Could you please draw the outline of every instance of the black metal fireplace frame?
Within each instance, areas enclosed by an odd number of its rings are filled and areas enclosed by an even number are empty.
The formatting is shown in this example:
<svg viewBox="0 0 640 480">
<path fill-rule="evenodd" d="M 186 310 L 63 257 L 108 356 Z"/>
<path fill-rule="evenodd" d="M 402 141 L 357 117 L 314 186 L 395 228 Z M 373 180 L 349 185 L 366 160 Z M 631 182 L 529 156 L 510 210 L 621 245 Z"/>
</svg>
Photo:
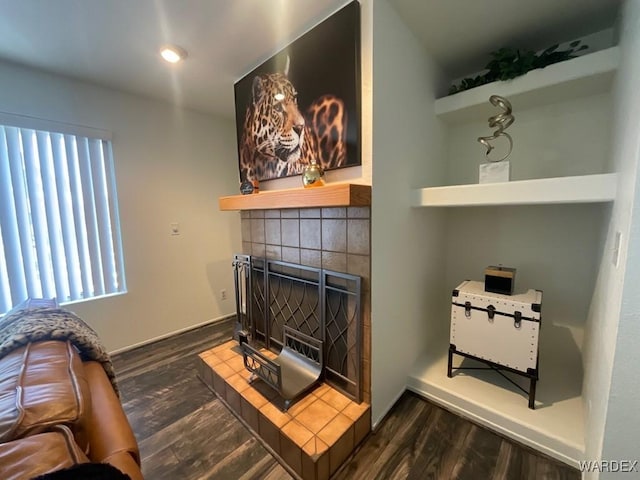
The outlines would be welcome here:
<svg viewBox="0 0 640 480">
<path fill-rule="evenodd" d="M 277 353 L 282 349 L 282 329 L 285 325 L 322 341 L 325 361 L 323 372 L 324 381 L 358 403 L 362 401 L 362 319 L 361 278 L 355 275 L 286 262 L 247 255 L 235 255 L 233 262 L 236 288 L 237 330 L 242 330 L 248 334 L 252 343 L 260 344 Z M 312 294 L 317 296 L 317 302 L 304 303 Z M 292 318 L 296 324 L 291 326 Z"/>
</svg>

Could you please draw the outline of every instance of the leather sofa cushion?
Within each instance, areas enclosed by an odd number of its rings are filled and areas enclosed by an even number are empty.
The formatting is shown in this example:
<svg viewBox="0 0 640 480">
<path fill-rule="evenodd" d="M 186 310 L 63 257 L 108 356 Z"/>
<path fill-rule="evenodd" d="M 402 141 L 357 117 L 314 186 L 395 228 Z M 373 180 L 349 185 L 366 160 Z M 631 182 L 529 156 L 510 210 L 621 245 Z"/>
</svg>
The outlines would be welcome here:
<svg viewBox="0 0 640 480">
<path fill-rule="evenodd" d="M 80 448 L 74 441 L 73 433 L 65 426 L 57 426 L 51 431 L 0 444 L 0 477 L 4 480 L 25 480 L 64 468 L 89 461 Z"/>
<path fill-rule="evenodd" d="M 124 453 L 131 458 L 134 462 L 126 462 L 125 466 L 130 464 L 139 465 L 140 461 L 138 446 L 134 435 L 119 399 L 116 395 L 106 374 L 100 363 L 93 361 L 87 361 L 84 365 L 89 383 L 92 401 L 92 408 L 89 433 L 90 450 L 88 455 L 92 462 L 106 462 L 111 463 L 132 476 L 133 479 L 137 478 L 131 471 L 131 469 L 123 468 L 121 463 L 114 463 L 112 459 L 119 457 L 115 454 Z"/>
<path fill-rule="evenodd" d="M 89 387 L 81 360 L 74 347 L 69 342 L 53 341 L 45 341 L 31 344 L 19 349 L 0 359 L 0 442 L 10 441 L 45 431 L 54 425 L 63 424 L 71 428 L 76 441 L 83 450 L 87 447 L 86 428 L 91 406 Z"/>
</svg>

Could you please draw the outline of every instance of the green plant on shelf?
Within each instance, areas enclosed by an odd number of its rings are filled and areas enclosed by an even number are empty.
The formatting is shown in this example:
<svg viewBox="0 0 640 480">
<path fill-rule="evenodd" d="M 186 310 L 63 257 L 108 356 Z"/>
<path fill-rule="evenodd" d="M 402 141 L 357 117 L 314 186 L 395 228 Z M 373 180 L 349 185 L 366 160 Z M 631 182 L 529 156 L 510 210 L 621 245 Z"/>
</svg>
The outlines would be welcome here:
<svg viewBox="0 0 640 480">
<path fill-rule="evenodd" d="M 522 51 L 508 47 L 501 48 L 490 53 L 492 59 L 485 67 L 486 73 L 473 77 L 464 78 L 459 84 L 451 86 L 449 90 L 450 95 L 496 81 L 513 79 L 535 69 L 543 68 L 549 65 L 577 57 L 577 52 L 587 49 L 588 45 L 580 45 L 580 39 L 570 43 L 569 48 L 565 50 L 558 50 L 559 44 L 553 45 L 539 53 L 530 50 Z"/>
</svg>

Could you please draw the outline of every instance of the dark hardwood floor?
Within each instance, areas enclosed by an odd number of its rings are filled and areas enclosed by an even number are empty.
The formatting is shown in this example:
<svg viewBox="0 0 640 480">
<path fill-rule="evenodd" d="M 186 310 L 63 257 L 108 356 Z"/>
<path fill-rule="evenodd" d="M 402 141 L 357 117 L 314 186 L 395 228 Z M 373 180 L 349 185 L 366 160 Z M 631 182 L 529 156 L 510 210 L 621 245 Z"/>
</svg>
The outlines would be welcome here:
<svg viewBox="0 0 640 480">
<path fill-rule="evenodd" d="M 232 322 L 228 321 L 203 327 L 113 356 L 124 408 L 140 445 L 144 475 L 147 480 L 246 479 L 291 479 L 290 475 L 196 376 L 196 358 L 197 354 L 229 339 L 232 331 Z M 335 475 L 334 479 L 452 479 L 471 480 L 580 479 L 578 471 L 503 438 L 430 403 L 407 391 L 399 400 L 377 430 L 368 437 Z"/>
</svg>

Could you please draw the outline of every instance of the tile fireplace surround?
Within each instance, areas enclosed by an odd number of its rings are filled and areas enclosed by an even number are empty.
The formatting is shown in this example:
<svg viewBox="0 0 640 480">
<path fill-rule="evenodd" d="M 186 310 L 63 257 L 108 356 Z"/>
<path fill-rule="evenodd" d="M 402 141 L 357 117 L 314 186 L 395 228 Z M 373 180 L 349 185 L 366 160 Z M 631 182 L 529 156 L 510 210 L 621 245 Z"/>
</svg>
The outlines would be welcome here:
<svg viewBox="0 0 640 480">
<path fill-rule="evenodd" d="M 333 474 L 370 430 L 370 408 L 368 403 L 356 403 L 326 384 L 320 384 L 292 405 L 286 413 L 282 412 L 283 401 L 275 391 L 259 380 L 248 384 L 249 372 L 244 369 L 242 354 L 236 341 L 232 340 L 200 355 L 199 374 L 203 381 L 212 388 L 223 402 L 281 459 L 292 473 L 305 480 L 326 480 Z M 262 353 L 274 359 L 275 354 L 263 349 Z"/>
<path fill-rule="evenodd" d="M 371 336 L 370 293 L 370 206 L 350 206 L 345 207 L 296 208 L 241 211 L 242 249 L 239 253 L 358 275 L 362 278 L 362 404 L 357 404 L 328 385 L 323 383 L 295 402 L 285 414 L 281 410 L 281 400 L 276 393 L 259 380 L 248 384 L 250 373 L 244 369 L 241 351 L 233 340 L 200 355 L 199 375 L 236 414 L 286 465 L 291 472 L 306 480 L 327 479 L 335 472 L 371 428 L 370 405 L 371 393 L 370 382 Z M 274 352 L 265 352 L 270 356 L 275 356 Z"/>
<path fill-rule="evenodd" d="M 362 356 L 363 376 L 362 380 L 364 401 L 370 404 L 370 364 L 371 326 L 370 303 L 370 207 L 331 207 L 329 208 L 309 208 L 241 211 L 242 253 L 272 259 L 358 275 L 362 278 L 362 309 L 363 335 Z"/>
</svg>

